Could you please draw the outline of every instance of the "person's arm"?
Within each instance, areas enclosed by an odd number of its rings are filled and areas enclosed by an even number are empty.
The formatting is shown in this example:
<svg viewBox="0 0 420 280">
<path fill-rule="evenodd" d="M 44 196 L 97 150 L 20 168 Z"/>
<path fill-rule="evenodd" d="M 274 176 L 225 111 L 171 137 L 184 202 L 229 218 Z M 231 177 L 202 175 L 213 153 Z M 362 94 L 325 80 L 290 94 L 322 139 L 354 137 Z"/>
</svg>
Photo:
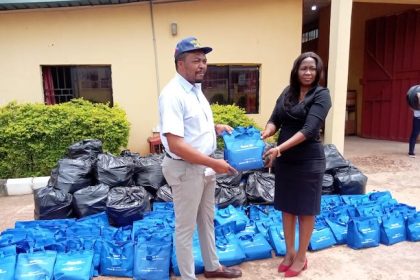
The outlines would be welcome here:
<svg viewBox="0 0 420 280">
<path fill-rule="evenodd" d="M 221 159 L 215 159 L 208 156 L 200 152 L 184 141 L 184 138 L 170 133 L 166 133 L 165 135 L 167 139 L 170 151 L 180 157 L 184 160 L 195 164 L 199 164 L 210 167 L 217 173 L 224 173 L 233 174 L 237 172 L 233 167 L 228 164 L 225 160 Z"/>
</svg>

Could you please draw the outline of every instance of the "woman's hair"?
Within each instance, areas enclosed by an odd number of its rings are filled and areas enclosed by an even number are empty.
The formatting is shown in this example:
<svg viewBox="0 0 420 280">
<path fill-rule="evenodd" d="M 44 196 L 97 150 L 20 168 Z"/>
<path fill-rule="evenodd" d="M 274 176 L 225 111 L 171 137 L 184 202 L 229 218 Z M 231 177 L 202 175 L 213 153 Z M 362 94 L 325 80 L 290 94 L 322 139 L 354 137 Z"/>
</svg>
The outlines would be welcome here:
<svg viewBox="0 0 420 280">
<path fill-rule="evenodd" d="M 321 78 L 323 78 L 324 73 L 324 69 L 322 60 L 316 53 L 312 52 L 305 52 L 298 56 L 295 60 L 291 71 L 290 78 L 290 88 L 289 90 L 290 94 L 288 99 L 289 103 L 293 99 L 298 100 L 300 91 L 299 68 L 303 60 L 309 57 L 313 58 L 316 63 L 316 76 L 314 82 L 312 83 L 312 87 L 317 86 Z"/>
</svg>

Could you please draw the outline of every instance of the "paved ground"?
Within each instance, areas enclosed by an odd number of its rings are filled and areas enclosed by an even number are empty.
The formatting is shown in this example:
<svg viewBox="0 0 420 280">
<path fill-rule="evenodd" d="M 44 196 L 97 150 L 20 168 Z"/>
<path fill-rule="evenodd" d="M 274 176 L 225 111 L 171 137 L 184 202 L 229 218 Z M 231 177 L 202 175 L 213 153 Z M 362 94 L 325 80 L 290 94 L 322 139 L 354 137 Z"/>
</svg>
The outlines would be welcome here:
<svg viewBox="0 0 420 280">
<path fill-rule="evenodd" d="M 389 246 L 382 245 L 378 247 L 361 250 L 355 250 L 343 245 L 308 254 L 308 269 L 300 275 L 297 279 L 323 280 L 327 279 L 336 280 L 346 279 L 359 280 L 393 280 L 397 279 L 406 280 L 420 279 L 420 243 L 404 242 Z M 365 173 L 368 177 L 367 191 L 380 190 L 389 190 L 398 201 L 420 208 L 420 156 L 416 159 L 408 158 L 407 153 L 407 143 L 364 139 L 356 137 L 346 137 L 344 156 Z M 31 195 L 15 197 L 0 197 L 0 231 L 9 227 L 13 227 L 15 221 L 33 219 L 34 200 Z M 261 280 L 282 279 L 283 275 L 276 272 L 277 265 L 282 258 L 275 257 L 271 259 L 243 263 L 240 266 L 243 271 L 243 280 Z M 101 280 L 122 279 L 120 278 L 97 277 Z M 417 148 L 419 156 L 420 154 L 420 143 Z M 180 278 L 173 277 L 172 280 L 179 280 Z M 198 279 L 205 279 L 201 274 Z"/>
</svg>

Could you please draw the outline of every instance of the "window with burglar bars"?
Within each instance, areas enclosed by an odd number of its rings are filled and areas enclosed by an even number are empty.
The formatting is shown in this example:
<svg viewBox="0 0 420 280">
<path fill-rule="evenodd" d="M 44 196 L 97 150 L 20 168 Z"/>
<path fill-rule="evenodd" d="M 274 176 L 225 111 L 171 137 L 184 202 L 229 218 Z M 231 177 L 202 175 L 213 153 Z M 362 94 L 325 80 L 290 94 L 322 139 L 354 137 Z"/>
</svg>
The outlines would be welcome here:
<svg viewBox="0 0 420 280">
<path fill-rule="evenodd" d="M 113 106 L 111 72 L 110 66 L 42 66 L 43 81 L 44 89 L 44 98 L 45 104 L 57 104 L 70 101 L 72 99 L 81 97 L 87 100 L 98 103 L 108 103 Z"/>
<path fill-rule="evenodd" d="M 208 65 L 207 72 L 203 84 L 203 93 L 212 105 L 216 103 L 223 105 L 234 104 L 246 110 L 246 113 L 252 114 L 259 113 L 259 65 Z"/>
</svg>

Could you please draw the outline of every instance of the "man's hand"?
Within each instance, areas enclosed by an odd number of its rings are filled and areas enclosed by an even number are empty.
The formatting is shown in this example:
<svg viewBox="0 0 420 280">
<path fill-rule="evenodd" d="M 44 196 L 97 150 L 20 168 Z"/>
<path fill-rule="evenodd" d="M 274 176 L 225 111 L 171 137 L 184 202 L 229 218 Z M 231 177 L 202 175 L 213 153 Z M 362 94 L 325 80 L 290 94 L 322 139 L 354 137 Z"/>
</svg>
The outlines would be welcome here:
<svg viewBox="0 0 420 280">
<path fill-rule="evenodd" d="M 224 131 L 228 132 L 229 134 L 232 133 L 233 129 L 231 126 L 222 124 L 216 124 L 215 126 L 215 130 L 217 135 L 221 135 Z"/>
<path fill-rule="evenodd" d="M 239 172 L 225 161 L 226 160 L 220 159 L 215 159 L 214 162 L 211 167 L 216 173 L 221 174 L 226 174 L 224 173 L 231 175 L 238 173 Z"/>
</svg>

